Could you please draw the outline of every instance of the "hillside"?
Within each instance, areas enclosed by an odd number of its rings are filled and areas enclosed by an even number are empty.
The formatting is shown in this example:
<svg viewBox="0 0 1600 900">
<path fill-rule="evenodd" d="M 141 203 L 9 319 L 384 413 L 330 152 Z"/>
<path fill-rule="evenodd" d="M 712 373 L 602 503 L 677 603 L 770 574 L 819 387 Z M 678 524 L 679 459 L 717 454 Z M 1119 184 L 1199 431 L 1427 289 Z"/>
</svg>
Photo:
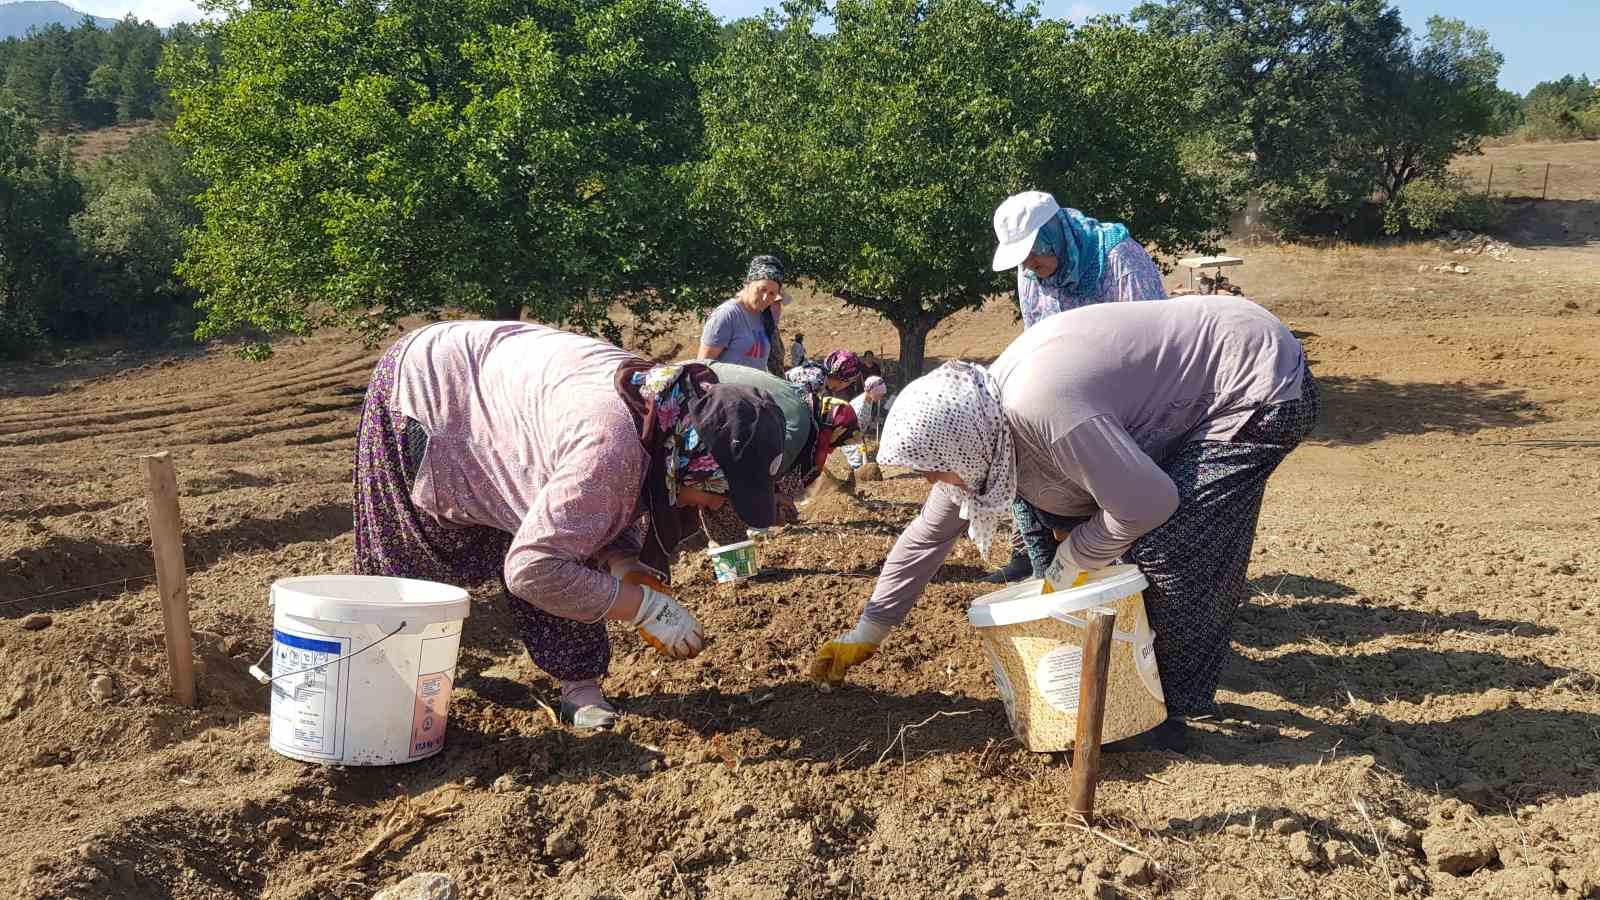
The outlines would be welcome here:
<svg viewBox="0 0 1600 900">
<path fill-rule="evenodd" d="M 0 38 L 25 37 L 31 29 L 43 28 L 56 23 L 69 29 L 77 26 L 87 14 L 53 0 L 20 0 L 20 2 L 0 3 Z M 98 27 L 108 29 L 116 24 L 116 20 L 97 16 L 89 16 Z"/>
</svg>

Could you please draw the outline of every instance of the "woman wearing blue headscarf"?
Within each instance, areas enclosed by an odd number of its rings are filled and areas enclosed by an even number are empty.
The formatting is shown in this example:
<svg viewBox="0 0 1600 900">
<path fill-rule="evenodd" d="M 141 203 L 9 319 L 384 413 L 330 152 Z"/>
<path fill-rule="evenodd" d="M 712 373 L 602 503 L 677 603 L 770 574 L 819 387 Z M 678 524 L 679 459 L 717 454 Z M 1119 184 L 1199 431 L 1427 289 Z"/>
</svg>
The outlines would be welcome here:
<svg viewBox="0 0 1600 900">
<path fill-rule="evenodd" d="M 993 257 L 994 271 L 1017 268 L 1018 297 L 1025 328 L 1055 313 L 1100 302 L 1164 299 L 1168 296 L 1158 268 L 1144 248 L 1131 238 L 1127 228 L 1119 223 L 1099 222 L 1074 209 L 1061 207 L 1052 195 L 1037 190 L 1012 195 L 997 208 L 993 222 L 999 245 Z"/>
<path fill-rule="evenodd" d="M 994 271 L 1017 268 L 1018 299 L 1025 330 L 1056 313 L 1103 302 L 1162 299 L 1168 297 L 1158 266 L 1122 223 L 1099 222 L 1074 209 L 1061 207 L 1050 193 L 1030 191 L 1009 196 L 994 212 L 993 223 L 999 244 L 993 258 Z M 1006 565 L 984 579 L 993 583 L 1005 583 L 1040 576 L 1054 553 L 1056 541 L 1027 502 L 1018 498 L 1013 513 L 1012 556 Z"/>
</svg>

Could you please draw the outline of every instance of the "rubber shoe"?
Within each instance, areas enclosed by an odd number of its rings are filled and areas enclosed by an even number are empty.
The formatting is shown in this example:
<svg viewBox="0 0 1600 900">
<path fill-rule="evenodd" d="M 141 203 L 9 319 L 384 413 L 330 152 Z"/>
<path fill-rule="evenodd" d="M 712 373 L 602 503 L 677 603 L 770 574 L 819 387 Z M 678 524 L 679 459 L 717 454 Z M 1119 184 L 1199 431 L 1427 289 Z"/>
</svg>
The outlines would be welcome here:
<svg viewBox="0 0 1600 900">
<path fill-rule="evenodd" d="M 563 722 L 579 730 L 609 730 L 615 726 L 619 717 L 617 711 L 608 704 L 591 704 L 580 707 L 563 701 L 560 710 L 560 717 Z"/>
<path fill-rule="evenodd" d="M 996 584 L 1001 585 L 1024 581 L 1032 577 L 1033 573 L 1031 559 L 1025 554 L 1018 554 L 1014 553 L 1006 565 L 981 579 L 982 583 Z"/>
</svg>

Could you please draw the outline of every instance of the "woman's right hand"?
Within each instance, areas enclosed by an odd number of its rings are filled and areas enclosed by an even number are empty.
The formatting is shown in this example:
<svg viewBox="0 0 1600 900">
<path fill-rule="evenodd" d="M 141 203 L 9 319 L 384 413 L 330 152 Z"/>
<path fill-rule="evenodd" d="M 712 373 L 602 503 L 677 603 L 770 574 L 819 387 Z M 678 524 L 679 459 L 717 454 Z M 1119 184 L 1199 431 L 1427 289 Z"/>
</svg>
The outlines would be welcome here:
<svg viewBox="0 0 1600 900">
<path fill-rule="evenodd" d="M 687 659 L 697 655 L 704 649 L 705 639 L 703 628 L 694 616 L 666 592 L 666 586 L 647 573 L 635 571 L 624 578 L 625 583 L 636 584 L 643 594 L 637 613 L 630 622 L 637 630 L 641 638 L 663 656 L 672 659 Z"/>
<path fill-rule="evenodd" d="M 891 627 L 873 621 L 863 616 L 851 631 L 825 644 L 815 656 L 810 669 L 810 678 L 826 691 L 841 685 L 848 670 L 870 659 L 875 653 Z"/>
</svg>

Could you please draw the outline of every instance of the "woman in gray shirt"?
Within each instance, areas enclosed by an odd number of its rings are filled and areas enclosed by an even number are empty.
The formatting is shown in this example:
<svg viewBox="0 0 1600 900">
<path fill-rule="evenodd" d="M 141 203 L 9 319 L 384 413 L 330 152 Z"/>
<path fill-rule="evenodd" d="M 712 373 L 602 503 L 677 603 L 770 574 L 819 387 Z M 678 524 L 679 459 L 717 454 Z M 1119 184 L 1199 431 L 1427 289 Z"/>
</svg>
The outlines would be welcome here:
<svg viewBox="0 0 1600 900">
<path fill-rule="evenodd" d="M 785 273 L 781 260 L 776 256 L 762 255 L 753 258 L 747 270 L 745 284 L 738 294 L 716 307 L 705 322 L 697 358 L 768 370 L 768 361 L 777 344 L 777 325 L 784 300 L 782 290 Z"/>
<path fill-rule="evenodd" d="M 1235 610 L 1248 594 L 1245 578 L 1267 476 L 1312 429 L 1320 406 L 1300 343 L 1271 313 L 1246 299 L 1178 298 L 1159 304 L 1102 304 L 1066 311 L 1045 319 L 1015 340 L 990 368 L 954 361 L 905 387 L 885 421 L 879 461 L 916 470 L 935 484 L 920 514 L 896 542 L 857 627 L 822 648 L 812 666 L 813 679 L 838 684 L 848 668 L 870 657 L 889 629 L 903 620 L 964 531 L 987 553 L 997 525 L 1016 497 L 1025 499 L 1064 537 L 1055 560 L 1070 570 L 1094 570 L 1121 559 L 1138 565 L 1151 582 L 1145 596 L 1168 710 L 1176 718 L 1212 712 L 1217 679 L 1228 651 Z"/>
</svg>

